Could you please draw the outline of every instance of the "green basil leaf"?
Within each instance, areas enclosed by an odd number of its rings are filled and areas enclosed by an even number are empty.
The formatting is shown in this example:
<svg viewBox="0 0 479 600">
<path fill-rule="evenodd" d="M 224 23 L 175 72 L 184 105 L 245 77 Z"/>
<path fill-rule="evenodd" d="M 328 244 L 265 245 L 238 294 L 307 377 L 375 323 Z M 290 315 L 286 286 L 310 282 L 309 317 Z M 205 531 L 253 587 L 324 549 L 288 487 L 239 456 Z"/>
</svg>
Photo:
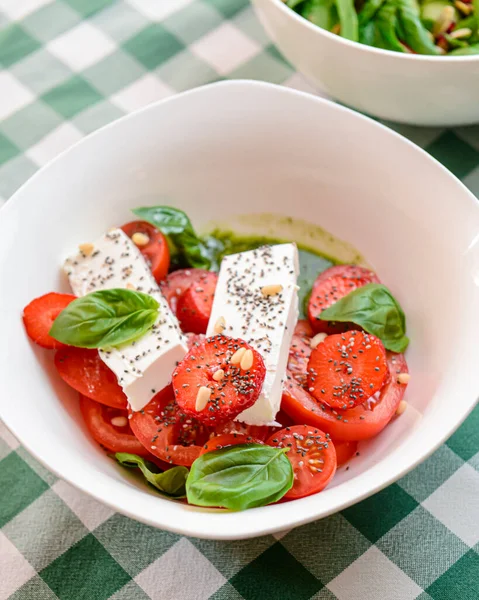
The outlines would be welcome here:
<svg viewBox="0 0 479 600">
<path fill-rule="evenodd" d="M 192 465 L 186 484 L 187 502 L 200 506 L 223 507 L 233 510 L 243 510 L 268 504 L 279 500 L 293 486 L 293 470 L 290 462 L 285 453 L 289 449 L 277 448 L 259 444 L 242 444 L 206 453 L 198 458 Z"/>
<path fill-rule="evenodd" d="M 112 289 L 93 292 L 71 302 L 56 318 L 49 333 L 52 337 L 61 342 L 73 346 L 88 348 L 104 348 L 113 347 L 136 340 L 147 332 L 154 324 L 158 316 L 159 303 L 152 297 L 140 292 L 124 289 Z"/>
<path fill-rule="evenodd" d="M 152 463 L 137 455 L 126 453 L 115 453 L 115 459 L 123 466 L 129 468 L 139 468 L 147 481 L 165 495 L 176 498 L 184 498 L 186 494 L 185 485 L 189 470 L 184 466 L 176 466 L 164 472 L 159 472 L 158 468 Z"/>
<path fill-rule="evenodd" d="M 396 352 L 402 352 L 407 348 L 409 340 L 406 336 L 406 324 L 404 312 L 389 290 L 383 284 L 370 283 L 351 292 L 320 313 L 319 318 L 324 321 L 351 322 L 361 327 L 366 331 L 381 339 L 386 349 Z"/>
<path fill-rule="evenodd" d="M 170 244 L 182 257 L 186 266 L 208 269 L 215 268 L 216 260 L 217 250 L 197 235 L 187 215 L 181 210 L 168 206 L 153 206 L 151 207 L 141 207 L 137 208 L 132 211 L 140 219 L 148 222 L 157 228 L 168 237 Z"/>
</svg>

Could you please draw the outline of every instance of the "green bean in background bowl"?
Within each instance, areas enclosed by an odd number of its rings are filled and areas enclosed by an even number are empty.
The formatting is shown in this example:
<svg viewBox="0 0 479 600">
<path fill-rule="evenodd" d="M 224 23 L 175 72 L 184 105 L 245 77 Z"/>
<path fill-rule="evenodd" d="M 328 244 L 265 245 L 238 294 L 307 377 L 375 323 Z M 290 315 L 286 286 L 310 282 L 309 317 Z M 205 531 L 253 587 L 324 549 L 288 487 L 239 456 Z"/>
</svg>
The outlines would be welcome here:
<svg viewBox="0 0 479 600">
<path fill-rule="evenodd" d="M 437 56 L 445 55 L 452 56 L 479 55 L 479 0 L 455 0 L 451 2 L 447 0 L 391 0 L 285 0 L 285 4 L 310 22 L 343 38 L 390 51 Z"/>
</svg>

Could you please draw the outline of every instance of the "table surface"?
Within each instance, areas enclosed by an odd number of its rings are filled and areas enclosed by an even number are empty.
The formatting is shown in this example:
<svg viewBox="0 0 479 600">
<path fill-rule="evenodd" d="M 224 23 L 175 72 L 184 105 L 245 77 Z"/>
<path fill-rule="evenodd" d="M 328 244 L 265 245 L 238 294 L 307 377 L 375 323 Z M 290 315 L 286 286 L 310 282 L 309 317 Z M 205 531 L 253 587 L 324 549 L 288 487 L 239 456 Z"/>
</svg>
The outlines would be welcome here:
<svg viewBox="0 0 479 600">
<path fill-rule="evenodd" d="M 286 532 L 246 541 L 228 542 L 201 541 L 153 529 L 118 514 L 88 498 L 38 465 L 0 423 L 0 599 L 123 600 L 277 600 L 336 599 L 343 600 L 478 600 L 479 591 L 479 407 L 456 433 L 427 461 L 398 482 L 361 503 L 321 521 Z M 269 42 L 246 0 L 62 0 L 0 0 L 0 204 L 4 203 L 26 179 L 58 153 L 97 128 L 141 106 L 183 90 L 220 79 L 243 78 L 260 79 L 314 92 Z M 472 191 L 479 194 L 479 126 L 451 130 L 389 125 L 427 150 L 461 178 Z"/>
</svg>

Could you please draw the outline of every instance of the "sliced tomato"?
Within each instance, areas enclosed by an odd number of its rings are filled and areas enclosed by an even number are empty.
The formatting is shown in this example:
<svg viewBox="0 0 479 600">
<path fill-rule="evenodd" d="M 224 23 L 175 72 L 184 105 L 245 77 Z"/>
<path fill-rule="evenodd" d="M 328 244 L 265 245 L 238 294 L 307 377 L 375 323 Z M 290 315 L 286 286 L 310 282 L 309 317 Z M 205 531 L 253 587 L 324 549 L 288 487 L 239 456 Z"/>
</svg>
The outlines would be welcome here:
<svg viewBox="0 0 479 600">
<path fill-rule="evenodd" d="M 214 436 L 208 440 L 201 450 L 200 455 L 216 450 L 236 445 L 245 444 L 258 443 L 262 443 L 262 441 L 246 435 L 236 434 L 225 434 L 217 436 Z"/>
<path fill-rule="evenodd" d="M 134 454 L 150 458 L 150 454 L 133 434 L 129 424 L 128 416 L 128 412 L 125 410 L 109 407 L 94 401 L 80 394 L 80 408 L 86 425 L 94 440 L 112 452 L 122 452 Z"/>
<path fill-rule="evenodd" d="M 137 438 L 149 452 L 161 460 L 171 464 L 190 466 L 200 454 L 202 447 L 208 439 L 209 431 L 199 423 L 182 413 L 175 402 L 172 387 L 169 386 L 157 394 L 142 411 L 130 412 L 130 427 Z"/>
<path fill-rule="evenodd" d="M 218 277 L 216 273 L 208 272 L 202 277 L 200 282 L 191 284 L 187 290 L 179 297 L 177 307 L 177 317 L 183 331 L 201 334 L 206 333 L 207 328 L 211 312 Z"/>
<path fill-rule="evenodd" d="M 167 276 L 170 262 L 170 255 L 167 241 L 162 232 L 152 225 L 144 221 L 133 221 L 122 226 L 121 229 L 134 241 L 138 237 L 141 242 L 136 244 L 149 265 L 156 282 L 160 282 Z M 141 236 L 132 237 L 136 234 L 141 234 Z"/>
<path fill-rule="evenodd" d="M 333 441 L 336 452 L 337 463 L 337 467 L 343 466 L 346 463 L 357 453 L 358 444 L 356 441 L 344 442 L 339 442 Z"/>
<path fill-rule="evenodd" d="M 318 429 L 308 425 L 297 425 L 285 428 L 273 434 L 267 441 L 268 445 L 278 447 L 290 447 L 287 456 L 293 465 L 294 479 L 293 487 L 286 494 L 284 498 L 295 499 L 311 495 L 319 492 L 326 487 L 333 477 L 336 470 L 336 454 L 334 446 L 329 436 Z"/>
<path fill-rule="evenodd" d="M 161 290 L 163 294 L 168 302 L 171 309 L 176 316 L 177 310 L 178 300 L 189 287 L 193 284 L 201 285 L 202 282 L 208 280 L 210 273 L 211 272 L 203 269 L 181 269 L 170 273 L 167 277 L 161 284 Z"/>
<path fill-rule="evenodd" d="M 222 435 L 232 435 L 243 436 L 257 440 L 261 442 L 265 442 L 274 430 L 278 430 L 268 426 L 250 425 L 232 420 L 216 426 L 215 429 L 215 435 L 219 436 Z"/>
<path fill-rule="evenodd" d="M 315 332 L 338 333 L 345 331 L 351 328 L 351 324 L 345 323 L 333 323 L 320 320 L 320 314 L 324 310 L 352 291 L 369 283 L 381 283 L 376 274 L 368 269 L 353 265 L 338 265 L 327 269 L 318 275 L 313 286 L 310 298 L 308 304 L 308 318 L 311 325 Z"/>
<path fill-rule="evenodd" d="M 57 351 L 54 359 L 54 363 L 61 378 L 74 389 L 84 396 L 110 407 L 123 409 L 127 409 L 127 398 L 120 386 L 115 375 L 101 359 L 97 350 L 72 347 L 66 347 Z"/>
<path fill-rule="evenodd" d="M 176 401 L 182 411 L 204 423 L 212 426 L 232 419 L 255 402 L 260 394 L 266 372 L 265 366 L 261 355 L 243 340 L 230 338 L 221 334 L 208 338 L 200 345 L 191 349 L 173 373 L 172 382 Z M 236 359 L 243 352 L 243 359 L 236 363 Z"/>
<path fill-rule="evenodd" d="M 295 328 L 289 352 L 288 365 L 287 367 L 291 375 L 293 375 L 301 385 L 306 385 L 307 381 L 307 366 L 312 351 L 310 343 L 311 339 L 314 335 L 314 331 L 307 320 L 299 320 Z"/>
<path fill-rule="evenodd" d="M 364 402 L 382 388 L 389 374 L 386 357 L 386 351 L 381 341 L 373 335 L 354 330 L 340 334 L 330 335 L 312 351 L 308 365 L 308 391 L 319 401 L 333 408 L 348 409 Z"/>
<path fill-rule="evenodd" d="M 378 394 L 364 403 L 347 410 L 330 409 L 326 404 L 316 401 L 311 394 L 302 388 L 291 375 L 287 375 L 287 379 L 283 389 L 281 408 L 297 423 L 305 423 L 319 428 L 329 433 L 334 440 L 351 441 L 360 441 L 374 437 L 390 422 L 403 398 L 407 385 L 398 383 L 397 378 L 398 373 L 408 373 L 407 362 L 402 354 L 396 354 L 388 351 L 386 355 L 390 376 L 387 382 Z"/>
<path fill-rule="evenodd" d="M 43 348 L 52 349 L 65 348 L 65 345 L 51 337 L 49 333 L 54 321 L 61 311 L 69 305 L 76 297 L 70 294 L 61 294 L 53 292 L 44 295 L 35 299 L 24 308 L 23 315 L 23 321 L 27 334 L 31 340 Z"/>
</svg>

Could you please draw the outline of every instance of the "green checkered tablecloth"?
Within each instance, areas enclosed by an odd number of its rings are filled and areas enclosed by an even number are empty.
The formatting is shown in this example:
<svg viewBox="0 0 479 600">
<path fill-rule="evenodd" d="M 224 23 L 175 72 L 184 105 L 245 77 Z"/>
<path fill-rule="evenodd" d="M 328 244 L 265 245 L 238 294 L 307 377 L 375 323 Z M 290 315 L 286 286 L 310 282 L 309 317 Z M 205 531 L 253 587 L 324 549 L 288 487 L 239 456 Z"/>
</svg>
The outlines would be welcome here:
<svg viewBox="0 0 479 600">
<path fill-rule="evenodd" d="M 88 498 L 38 465 L 0 423 L 0 599 L 123 600 L 305 600 L 311 598 L 326 600 L 479 600 L 479 412 L 477 408 L 457 433 L 427 461 L 397 483 L 357 505 L 321 521 L 288 532 L 241 542 L 201 541 L 153 529 L 122 516 Z M 41 166 L 84 135 L 134 109 L 188 88 L 224 78 L 254 78 L 313 91 L 271 45 L 246 0 L 0 0 L 0 205 Z M 479 195 L 479 127 L 446 130 L 392 126 L 437 157 Z"/>
</svg>

